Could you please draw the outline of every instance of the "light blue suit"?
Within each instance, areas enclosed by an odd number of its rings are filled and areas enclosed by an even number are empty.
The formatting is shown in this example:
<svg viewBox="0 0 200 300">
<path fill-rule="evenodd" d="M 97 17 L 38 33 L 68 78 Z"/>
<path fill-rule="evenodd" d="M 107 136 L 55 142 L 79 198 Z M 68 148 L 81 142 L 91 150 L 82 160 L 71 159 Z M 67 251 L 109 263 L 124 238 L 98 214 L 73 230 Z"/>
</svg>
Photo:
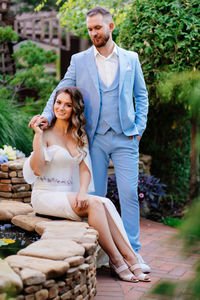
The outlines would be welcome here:
<svg viewBox="0 0 200 300">
<path fill-rule="evenodd" d="M 87 133 L 90 146 L 90 150 L 93 168 L 95 188 L 95 194 L 102 196 L 106 196 L 107 186 L 107 169 L 110 156 L 114 165 L 118 188 L 123 222 L 133 249 L 136 250 L 140 248 L 139 239 L 139 207 L 137 191 L 138 181 L 138 175 L 139 143 L 136 135 L 142 136 L 146 126 L 148 107 L 148 96 L 140 64 L 137 53 L 117 47 L 119 59 L 119 85 L 118 89 L 119 93 L 118 98 L 118 107 L 120 126 L 122 133 L 118 133 L 111 129 L 104 134 L 100 134 L 96 132 L 99 122 L 101 106 L 100 83 L 94 55 L 94 51 L 93 46 L 87 50 L 76 54 L 72 56 L 70 65 L 64 77 L 54 91 L 49 99 L 42 115 L 50 122 L 53 117 L 53 112 L 52 107 L 55 94 L 58 89 L 69 86 L 75 86 L 82 92 L 85 105 L 85 116 L 87 121 L 85 129 Z M 133 95 L 135 99 L 135 108 L 134 110 Z M 135 136 L 130 140 L 129 136 Z"/>
</svg>

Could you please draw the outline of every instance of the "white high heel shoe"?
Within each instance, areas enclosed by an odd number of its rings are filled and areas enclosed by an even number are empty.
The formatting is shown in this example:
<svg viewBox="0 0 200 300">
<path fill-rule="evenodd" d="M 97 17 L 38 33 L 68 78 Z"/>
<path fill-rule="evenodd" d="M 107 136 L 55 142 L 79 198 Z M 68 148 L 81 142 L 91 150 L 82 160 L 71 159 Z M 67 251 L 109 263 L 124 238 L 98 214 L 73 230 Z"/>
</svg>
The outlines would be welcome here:
<svg viewBox="0 0 200 300">
<path fill-rule="evenodd" d="M 134 264 L 131 266 L 125 258 L 124 260 L 126 263 L 129 269 L 135 276 L 139 281 L 146 282 L 150 282 L 151 280 L 146 274 L 142 273 L 138 275 L 135 274 L 135 270 L 140 269 L 141 269 L 141 265 L 137 263 L 138 264 Z"/>
<path fill-rule="evenodd" d="M 121 267 L 117 267 L 110 261 L 109 260 L 110 271 L 112 276 L 116 276 L 120 279 L 124 281 L 135 283 L 137 283 L 139 281 L 134 274 L 122 275 L 121 273 L 126 270 L 129 269 L 127 265 L 125 263 L 120 266 Z"/>
</svg>

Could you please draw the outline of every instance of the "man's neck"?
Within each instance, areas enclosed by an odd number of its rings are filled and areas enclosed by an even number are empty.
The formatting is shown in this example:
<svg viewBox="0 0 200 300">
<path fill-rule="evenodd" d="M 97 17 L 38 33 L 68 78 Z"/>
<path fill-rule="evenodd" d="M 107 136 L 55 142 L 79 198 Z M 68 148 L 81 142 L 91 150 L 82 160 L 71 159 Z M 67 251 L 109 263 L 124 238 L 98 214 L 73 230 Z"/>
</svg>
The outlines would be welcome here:
<svg viewBox="0 0 200 300">
<path fill-rule="evenodd" d="M 112 53 L 115 45 L 113 41 L 111 40 L 113 39 L 109 40 L 108 41 L 105 46 L 97 48 L 96 46 L 97 51 L 102 55 L 102 56 L 107 57 Z"/>
</svg>

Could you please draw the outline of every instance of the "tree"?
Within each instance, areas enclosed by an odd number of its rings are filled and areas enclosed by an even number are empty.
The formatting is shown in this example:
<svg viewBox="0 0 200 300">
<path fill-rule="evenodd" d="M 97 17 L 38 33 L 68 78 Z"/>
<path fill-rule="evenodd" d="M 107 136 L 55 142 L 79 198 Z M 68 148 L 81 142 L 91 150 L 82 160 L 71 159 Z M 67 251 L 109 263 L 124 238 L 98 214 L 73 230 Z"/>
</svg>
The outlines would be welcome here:
<svg viewBox="0 0 200 300">
<path fill-rule="evenodd" d="M 123 12 L 123 8 L 127 5 L 128 1 L 118 0 L 77 0 L 79 1 L 71 0 L 68 1 L 64 0 L 59 0 L 55 3 L 59 8 L 58 19 L 59 17 L 62 26 L 75 35 L 80 36 L 85 38 L 89 38 L 85 22 L 85 16 L 88 10 L 96 6 L 102 6 L 109 9 L 114 18 L 116 24 L 120 24 L 125 16 Z M 48 1 L 49 0 L 44 0 L 34 9 L 37 11 L 41 10 Z M 117 33 L 117 29 L 114 34 L 115 36 Z"/>
</svg>

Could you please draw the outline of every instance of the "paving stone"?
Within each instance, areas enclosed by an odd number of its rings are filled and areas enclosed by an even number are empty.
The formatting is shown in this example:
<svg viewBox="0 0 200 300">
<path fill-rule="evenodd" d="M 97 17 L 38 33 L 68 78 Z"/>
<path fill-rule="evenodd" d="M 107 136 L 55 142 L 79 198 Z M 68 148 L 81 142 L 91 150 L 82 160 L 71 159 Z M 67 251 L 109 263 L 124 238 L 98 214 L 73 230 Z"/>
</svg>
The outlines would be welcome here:
<svg viewBox="0 0 200 300">
<path fill-rule="evenodd" d="M 36 224 L 44 220 L 46 221 L 49 220 L 50 222 L 50 219 L 42 217 L 40 217 L 36 216 L 34 212 L 33 212 L 26 215 L 18 215 L 12 218 L 11 222 L 15 225 L 27 231 L 34 231 L 35 229 Z"/>
<path fill-rule="evenodd" d="M 65 261 L 68 262 L 71 268 L 72 267 L 78 266 L 84 263 L 84 261 L 85 261 L 83 256 L 75 256 L 67 258 L 63 261 Z"/>
<path fill-rule="evenodd" d="M 0 203 L 0 220 L 3 221 L 10 221 L 14 216 L 19 215 L 24 215 L 29 213 L 33 211 L 32 207 L 28 204 L 23 203 L 15 201 L 3 200 Z"/>
<path fill-rule="evenodd" d="M 46 275 L 41 272 L 33 269 L 27 268 L 25 268 L 20 271 L 20 275 L 22 279 L 24 284 L 28 285 L 32 285 L 44 283 L 46 280 Z"/>
<path fill-rule="evenodd" d="M 37 224 L 35 229 L 38 234 L 41 236 L 45 229 L 47 230 L 50 229 L 58 229 L 58 232 L 63 229 L 63 231 L 70 228 L 70 229 L 74 234 L 77 230 L 78 227 L 78 230 L 83 230 L 89 228 L 89 226 L 87 223 L 83 222 L 79 222 L 64 220 L 66 221 L 56 221 L 46 222 L 44 221 Z"/>
<path fill-rule="evenodd" d="M 65 258 L 77 255 L 81 255 L 83 256 L 85 251 L 84 247 L 77 243 L 70 240 L 60 240 L 54 239 L 56 240 L 51 239 L 53 240 L 39 240 L 31 244 L 17 253 L 20 255 L 24 255 L 37 257 L 50 259 L 57 260 L 64 260 Z"/>
<path fill-rule="evenodd" d="M 18 255 L 13 255 L 9 256 L 5 259 L 9 264 L 11 267 L 26 268 L 37 270 L 45 274 L 47 279 L 51 278 L 55 278 L 61 276 L 66 273 L 66 272 L 69 268 L 69 264 L 67 262 L 61 261 L 56 261 L 47 259 L 43 259 L 35 257 L 26 256 Z"/>
<path fill-rule="evenodd" d="M 12 292 L 18 293 L 22 290 L 23 286 L 23 284 L 21 278 L 16 274 L 5 260 L 0 259 L 0 293 L 2 293 L 8 291 L 12 289 L 14 291 Z"/>
</svg>

